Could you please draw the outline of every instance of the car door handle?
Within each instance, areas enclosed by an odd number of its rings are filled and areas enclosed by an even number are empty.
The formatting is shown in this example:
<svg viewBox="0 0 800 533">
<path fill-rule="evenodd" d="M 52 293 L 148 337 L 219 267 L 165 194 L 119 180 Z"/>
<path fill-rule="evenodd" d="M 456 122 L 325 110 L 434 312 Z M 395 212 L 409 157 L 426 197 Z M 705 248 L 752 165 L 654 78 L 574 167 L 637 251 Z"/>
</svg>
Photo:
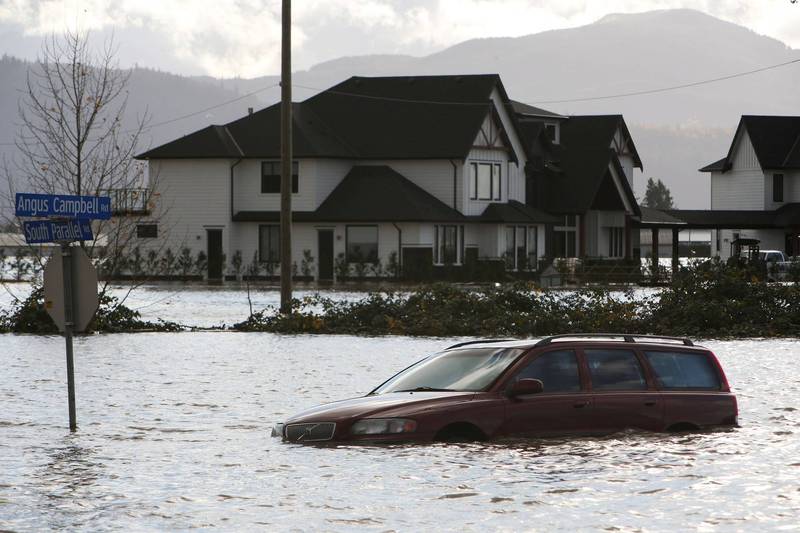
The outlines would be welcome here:
<svg viewBox="0 0 800 533">
<path fill-rule="evenodd" d="M 573 405 L 574 408 L 581 408 L 586 407 L 589 403 L 589 401 L 587 400 L 585 401 L 575 402 Z"/>
<path fill-rule="evenodd" d="M 656 405 L 656 401 L 647 401 L 643 403 L 645 404 L 643 405 L 648 406 L 654 406 Z"/>
</svg>

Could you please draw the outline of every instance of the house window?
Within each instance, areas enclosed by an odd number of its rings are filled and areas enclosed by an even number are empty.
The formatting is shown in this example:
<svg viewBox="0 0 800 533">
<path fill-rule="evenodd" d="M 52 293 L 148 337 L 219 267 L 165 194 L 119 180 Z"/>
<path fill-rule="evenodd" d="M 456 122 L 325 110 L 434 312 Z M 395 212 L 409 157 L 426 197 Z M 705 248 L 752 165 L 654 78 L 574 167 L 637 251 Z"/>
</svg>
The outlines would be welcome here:
<svg viewBox="0 0 800 533">
<path fill-rule="evenodd" d="M 137 224 L 136 228 L 136 232 L 137 238 L 143 239 L 146 238 L 157 238 L 157 224 Z"/>
<path fill-rule="evenodd" d="M 276 263 L 280 262 L 280 225 L 259 225 L 259 261 L 266 263 Z"/>
<path fill-rule="evenodd" d="M 773 202 L 784 202 L 784 174 L 773 174 Z"/>
<path fill-rule="evenodd" d="M 470 199 L 477 200 L 501 200 L 501 181 L 502 175 L 500 163 L 471 163 L 470 194 Z"/>
<path fill-rule="evenodd" d="M 569 257 L 577 257 L 576 245 L 577 241 L 577 230 L 578 216 L 574 215 L 565 215 L 562 225 L 554 227 L 554 256 L 562 258 Z"/>
<path fill-rule="evenodd" d="M 461 264 L 463 255 L 463 226 L 449 225 L 438 225 L 434 227 L 435 235 L 434 264 Z"/>
<path fill-rule="evenodd" d="M 624 257 L 624 228 L 620 227 L 608 227 L 608 257 Z"/>
<path fill-rule="evenodd" d="M 261 193 L 281 193 L 281 162 L 262 162 Z M 299 165 L 296 161 L 292 163 L 292 193 L 297 193 L 299 183 L 298 177 Z"/>
<path fill-rule="evenodd" d="M 537 227 L 515 226 L 508 226 L 505 231 L 506 239 L 506 249 L 504 255 L 507 270 L 525 270 L 536 269 L 538 258 L 537 260 L 538 231 Z"/>
<path fill-rule="evenodd" d="M 555 144 L 559 144 L 559 135 L 558 124 L 554 123 L 545 123 L 545 130 L 548 138 Z"/>
<path fill-rule="evenodd" d="M 367 226 L 347 226 L 346 231 L 346 235 L 347 243 L 346 248 L 347 254 L 346 259 L 348 263 L 377 263 L 379 259 L 378 252 L 378 226 L 373 225 Z"/>
<path fill-rule="evenodd" d="M 538 267 L 538 227 L 529 227 L 527 232 L 528 240 L 527 246 L 528 256 L 527 265 L 529 269 L 536 270 Z"/>
</svg>

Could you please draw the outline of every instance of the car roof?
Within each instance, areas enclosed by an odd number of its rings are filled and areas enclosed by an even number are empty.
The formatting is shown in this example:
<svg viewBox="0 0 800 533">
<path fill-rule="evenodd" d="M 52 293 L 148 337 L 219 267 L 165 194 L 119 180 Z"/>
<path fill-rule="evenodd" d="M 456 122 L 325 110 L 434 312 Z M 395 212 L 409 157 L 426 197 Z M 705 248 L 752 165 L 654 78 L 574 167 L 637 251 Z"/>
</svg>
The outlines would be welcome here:
<svg viewBox="0 0 800 533">
<path fill-rule="evenodd" d="M 632 344 L 640 345 L 657 346 L 706 349 L 687 338 L 678 337 L 622 334 L 593 333 L 589 334 L 567 334 L 550 336 L 542 338 L 526 339 L 481 339 L 461 342 L 448 347 L 446 350 L 474 348 L 535 348 L 566 343 L 584 343 L 618 345 L 630 346 Z"/>
</svg>

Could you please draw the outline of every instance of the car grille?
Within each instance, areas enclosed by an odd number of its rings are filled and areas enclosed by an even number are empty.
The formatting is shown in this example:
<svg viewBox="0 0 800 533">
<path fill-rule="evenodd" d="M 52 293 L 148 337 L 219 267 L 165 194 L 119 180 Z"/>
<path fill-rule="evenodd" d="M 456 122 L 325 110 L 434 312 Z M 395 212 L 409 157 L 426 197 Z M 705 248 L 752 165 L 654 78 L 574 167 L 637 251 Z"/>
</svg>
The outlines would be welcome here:
<svg viewBox="0 0 800 533">
<path fill-rule="evenodd" d="M 323 441 L 332 439 L 335 429 L 336 423 L 323 422 L 321 423 L 311 423 L 286 425 L 284 432 L 284 436 L 285 440 L 293 442 L 304 442 Z"/>
</svg>

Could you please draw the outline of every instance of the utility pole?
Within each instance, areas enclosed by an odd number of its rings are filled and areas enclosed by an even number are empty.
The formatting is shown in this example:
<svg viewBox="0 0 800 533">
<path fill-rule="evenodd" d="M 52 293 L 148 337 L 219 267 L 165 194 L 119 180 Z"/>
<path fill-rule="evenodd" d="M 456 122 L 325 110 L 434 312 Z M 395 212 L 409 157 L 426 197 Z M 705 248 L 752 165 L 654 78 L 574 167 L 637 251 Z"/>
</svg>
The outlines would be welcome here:
<svg viewBox="0 0 800 533">
<path fill-rule="evenodd" d="M 281 262 L 280 270 L 281 286 L 280 312 L 284 314 L 291 313 L 292 285 L 291 229 L 292 225 L 291 201 L 292 189 L 292 121 L 291 82 L 291 0 L 282 0 L 282 49 L 281 72 L 281 212 L 280 216 Z"/>
</svg>

